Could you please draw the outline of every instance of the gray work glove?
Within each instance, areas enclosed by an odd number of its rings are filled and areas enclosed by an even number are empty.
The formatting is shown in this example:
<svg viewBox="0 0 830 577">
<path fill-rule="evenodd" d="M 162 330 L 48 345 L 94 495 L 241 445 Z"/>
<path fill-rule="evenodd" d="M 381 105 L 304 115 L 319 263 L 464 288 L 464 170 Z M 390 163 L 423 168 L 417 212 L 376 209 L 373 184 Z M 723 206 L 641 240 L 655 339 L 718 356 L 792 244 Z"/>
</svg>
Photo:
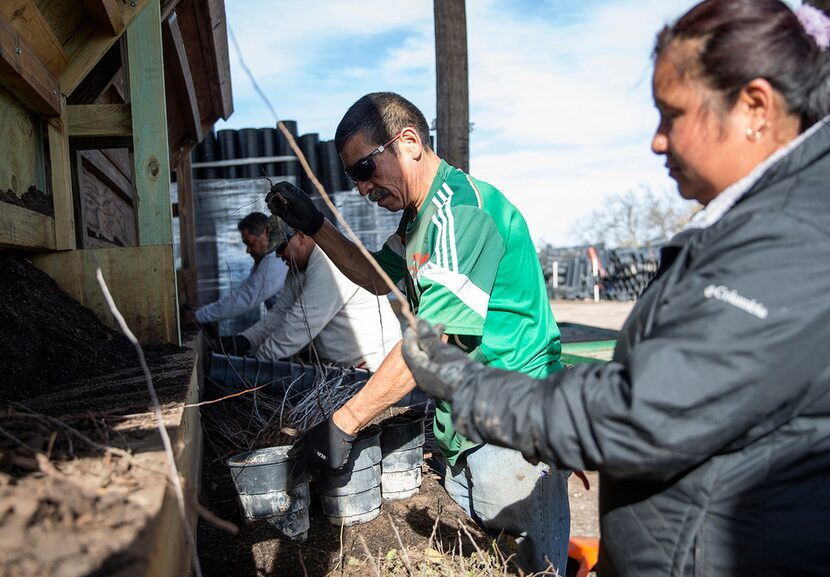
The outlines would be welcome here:
<svg viewBox="0 0 830 577">
<path fill-rule="evenodd" d="M 425 321 L 419 318 L 416 333 L 409 327 L 404 334 L 402 350 L 404 359 L 419 387 L 432 397 L 450 401 L 455 391 L 464 379 L 465 373 L 474 362 L 463 352 L 456 347 L 444 343 L 441 336 L 443 330 L 440 325 L 435 328 Z"/>
<path fill-rule="evenodd" d="M 266 203 L 270 211 L 291 227 L 302 232 L 307 235 L 312 236 L 317 233 L 324 223 L 324 215 L 314 204 L 309 196 L 299 188 L 288 182 L 283 181 L 274 184 L 266 197 Z"/>
</svg>

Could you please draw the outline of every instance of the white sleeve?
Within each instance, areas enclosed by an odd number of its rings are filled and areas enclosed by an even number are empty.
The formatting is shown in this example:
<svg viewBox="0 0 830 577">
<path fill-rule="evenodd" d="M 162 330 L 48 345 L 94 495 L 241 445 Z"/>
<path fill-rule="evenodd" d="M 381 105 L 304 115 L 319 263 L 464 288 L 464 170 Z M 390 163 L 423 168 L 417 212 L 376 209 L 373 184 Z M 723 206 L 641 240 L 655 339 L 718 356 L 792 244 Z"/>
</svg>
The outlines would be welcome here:
<svg viewBox="0 0 830 577">
<path fill-rule="evenodd" d="M 256 353 L 257 359 L 272 360 L 288 357 L 300 351 L 323 330 L 360 287 L 349 282 L 340 282 L 334 266 L 318 247 L 314 252 L 301 282 L 291 288 L 297 297 L 288 309 L 278 313 L 280 317 L 278 323 L 274 314 L 276 306 L 266 318 L 275 319 L 267 326 L 268 336 L 260 345 Z M 248 338 L 247 330 L 241 334 Z M 255 343 L 249 338 L 253 347 Z"/>
<path fill-rule="evenodd" d="M 196 312 L 197 321 L 204 324 L 238 316 L 255 308 L 282 289 L 285 282 L 287 268 L 280 263 L 276 256 L 270 254 L 265 256 L 258 266 L 254 267 L 251 273 L 242 284 L 233 289 L 217 301 L 199 308 Z"/>
<path fill-rule="evenodd" d="M 277 296 L 276 302 L 263 318 L 253 325 L 239 334 L 246 338 L 251 344 L 251 350 L 254 351 L 279 327 L 283 325 L 283 320 L 289 311 L 294 307 L 296 299 L 296 294 L 295 289 L 302 281 L 297 275 L 289 274 L 286 284 Z M 298 276 L 302 277 L 302 273 Z"/>
</svg>

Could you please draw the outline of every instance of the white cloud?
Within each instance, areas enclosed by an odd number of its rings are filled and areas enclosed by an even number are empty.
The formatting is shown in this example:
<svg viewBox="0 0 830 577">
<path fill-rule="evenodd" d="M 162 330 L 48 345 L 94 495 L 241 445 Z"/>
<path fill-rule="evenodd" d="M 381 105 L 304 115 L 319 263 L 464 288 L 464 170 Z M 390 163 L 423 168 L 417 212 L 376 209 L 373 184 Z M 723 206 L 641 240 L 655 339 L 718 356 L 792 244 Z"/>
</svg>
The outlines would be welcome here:
<svg viewBox="0 0 830 577">
<path fill-rule="evenodd" d="M 471 120 L 476 124 L 471 137 L 471 174 L 498 186 L 525 215 L 534 237 L 565 245 L 574 241 L 568 237 L 569 223 L 598 206 L 605 194 L 625 191 L 645 182 L 659 188 L 670 186 L 660 160 L 649 153 L 650 136 L 656 123 L 650 96 L 650 52 L 657 29 L 692 5 L 691 0 L 618 0 L 601 2 L 558 0 L 538 4 L 529 12 L 506 0 L 468 0 L 467 9 Z M 249 0 L 228 0 L 226 8 L 247 62 L 283 117 L 298 119 L 301 132 L 320 132 L 322 138 L 330 138 L 345 109 L 364 93 L 380 89 L 400 92 L 417 104 L 431 121 L 435 114 L 435 75 L 432 2 L 417 0 L 387 2 L 358 0 L 266 3 Z M 236 112 L 227 126 L 266 125 L 272 122 L 236 63 L 236 55 L 231 51 Z M 365 53 L 351 54 L 356 46 L 364 46 Z M 338 53 L 350 55 L 345 65 Z M 266 23 L 262 14 L 273 15 Z"/>
</svg>

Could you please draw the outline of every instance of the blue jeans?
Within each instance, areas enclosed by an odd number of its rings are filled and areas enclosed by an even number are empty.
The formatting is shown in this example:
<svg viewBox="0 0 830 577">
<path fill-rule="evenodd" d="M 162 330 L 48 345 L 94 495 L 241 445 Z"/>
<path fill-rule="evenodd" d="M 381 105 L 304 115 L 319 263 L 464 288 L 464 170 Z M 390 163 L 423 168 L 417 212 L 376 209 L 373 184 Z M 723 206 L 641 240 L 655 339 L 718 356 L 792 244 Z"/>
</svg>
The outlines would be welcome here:
<svg viewBox="0 0 830 577">
<path fill-rule="evenodd" d="M 560 575 L 565 575 L 569 534 L 570 516 L 567 487 L 568 471 L 561 471 L 543 463 L 533 465 L 527 462 L 518 451 L 487 444 L 467 452 L 455 465 L 446 464 L 445 487 L 450 497 L 464 509 L 480 526 L 495 534 L 502 532 L 515 538 L 517 545 L 515 562 L 527 571 L 543 571 L 548 565 L 547 558 Z"/>
</svg>

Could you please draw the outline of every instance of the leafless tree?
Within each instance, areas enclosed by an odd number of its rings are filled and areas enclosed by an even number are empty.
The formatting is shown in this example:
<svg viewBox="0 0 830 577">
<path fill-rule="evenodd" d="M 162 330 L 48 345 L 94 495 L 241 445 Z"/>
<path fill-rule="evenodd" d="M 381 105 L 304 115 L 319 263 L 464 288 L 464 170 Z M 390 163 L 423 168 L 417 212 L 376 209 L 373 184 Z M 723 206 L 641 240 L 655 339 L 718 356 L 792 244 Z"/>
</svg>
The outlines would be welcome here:
<svg viewBox="0 0 830 577">
<path fill-rule="evenodd" d="M 602 202 L 602 207 L 581 218 L 575 224 L 571 232 L 584 244 L 604 244 L 609 247 L 632 248 L 657 244 L 666 241 L 679 231 L 688 221 L 694 211 L 691 204 L 679 198 L 676 192 L 667 190 L 656 191 L 645 185 L 621 193 L 609 195 Z"/>
</svg>

